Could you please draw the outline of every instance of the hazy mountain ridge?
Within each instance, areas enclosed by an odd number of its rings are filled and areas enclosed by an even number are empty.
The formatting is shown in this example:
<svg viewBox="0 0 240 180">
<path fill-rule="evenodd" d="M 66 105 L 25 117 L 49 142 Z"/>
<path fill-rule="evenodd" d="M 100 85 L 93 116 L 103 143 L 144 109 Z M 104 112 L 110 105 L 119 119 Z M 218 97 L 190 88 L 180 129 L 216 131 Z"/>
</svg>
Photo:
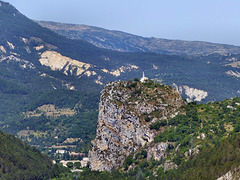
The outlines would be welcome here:
<svg viewBox="0 0 240 180">
<path fill-rule="evenodd" d="M 153 38 L 155 37 L 148 38 L 135 35 L 119 31 L 109 30 L 102 28 L 92 26 L 62 23 L 41 21 L 36 21 L 37 23 L 54 31 L 71 39 L 79 39 L 84 40 L 98 47 L 103 48 L 125 52 L 149 52 L 161 54 L 180 55 L 205 55 L 217 53 L 222 54 L 240 53 L 240 47 L 232 45 L 223 44 L 206 42 L 202 41 L 193 41 L 175 40 L 171 40 L 159 38 Z"/>
<path fill-rule="evenodd" d="M 39 80 L 43 81 L 48 80 L 48 83 L 44 87 L 48 89 L 69 88 L 77 90 L 84 91 L 88 88 L 92 90 L 97 89 L 99 90 L 103 87 L 94 84 L 102 85 L 110 81 L 118 79 L 127 80 L 130 78 L 140 77 L 144 70 L 149 78 L 157 80 L 170 85 L 175 82 L 178 86 L 186 86 L 209 92 L 205 100 L 222 99 L 222 97 L 218 98 L 215 94 L 211 93 L 213 87 L 208 80 L 210 78 L 218 79 L 220 74 L 222 73 L 221 81 L 228 83 L 235 81 L 234 77 L 228 75 L 226 72 L 234 69 L 236 67 L 227 66 L 223 66 L 228 56 L 219 57 L 210 56 L 206 56 L 190 58 L 182 56 L 178 56 L 160 55 L 148 53 L 122 53 L 98 48 L 82 40 L 71 40 L 58 35 L 51 31 L 38 25 L 21 14 L 11 6 L 7 6 L 2 2 L 1 17 L 2 21 L 0 30 L 1 34 L 1 54 L 2 58 L 10 57 L 15 57 L 31 63 L 35 69 L 28 70 L 35 73 L 35 78 L 31 78 L 36 84 L 31 88 L 39 87 Z M 227 98 L 238 95 L 237 92 L 239 89 L 235 90 L 238 87 L 234 87 L 234 90 L 227 93 Z M 86 84 L 86 80 L 90 80 L 88 87 L 81 86 L 79 82 Z M 220 73 L 212 73 L 216 67 Z M 237 83 L 231 83 L 231 86 L 235 86 Z M 94 85 L 99 88 L 89 88 Z M 218 57 L 223 59 L 221 61 L 217 60 Z M 59 76 L 63 72 L 66 76 L 63 75 Z M 233 78 L 229 82 L 229 77 Z M 194 78 L 198 78 L 197 82 Z M 23 67 L 28 66 L 20 65 Z"/>
</svg>

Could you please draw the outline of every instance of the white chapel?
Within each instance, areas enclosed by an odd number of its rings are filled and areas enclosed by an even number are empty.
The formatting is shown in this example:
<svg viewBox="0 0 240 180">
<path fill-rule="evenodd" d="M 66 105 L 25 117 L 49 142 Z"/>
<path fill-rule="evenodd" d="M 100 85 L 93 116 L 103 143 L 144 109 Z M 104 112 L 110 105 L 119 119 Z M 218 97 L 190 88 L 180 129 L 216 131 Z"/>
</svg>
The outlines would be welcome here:
<svg viewBox="0 0 240 180">
<path fill-rule="evenodd" d="M 143 76 L 140 80 L 140 82 L 144 83 L 150 79 L 146 77 L 145 76 L 143 71 Z"/>
</svg>

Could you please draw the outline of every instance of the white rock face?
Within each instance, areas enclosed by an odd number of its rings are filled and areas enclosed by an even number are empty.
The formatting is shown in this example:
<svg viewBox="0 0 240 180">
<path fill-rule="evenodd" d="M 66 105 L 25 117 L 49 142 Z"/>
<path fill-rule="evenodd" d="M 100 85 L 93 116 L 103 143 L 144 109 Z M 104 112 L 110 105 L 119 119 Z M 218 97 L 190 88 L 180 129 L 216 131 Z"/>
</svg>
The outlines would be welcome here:
<svg viewBox="0 0 240 180">
<path fill-rule="evenodd" d="M 200 90 L 193 88 L 191 88 L 187 86 L 183 86 L 184 90 L 185 88 L 185 93 L 189 98 L 186 100 L 191 101 L 200 101 L 208 96 L 208 92 L 202 91 L 204 90 Z"/>
<path fill-rule="evenodd" d="M 43 45 L 38 46 L 34 47 L 37 51 L 38 51 L 44 48 L 46 46 Z"/>
<path fill-rule="evenodd" d="M 5 57 L 1 59 L 0 58 L 0 63 L 3 62 L 7 62 L 7 63 L 11 62 L 15 62 L 19 63 L 19 66 L 23 69 L 29 68 L 30 69 L 35 69 L 35 68 L 34 64 L 30 63 L 30 62 L 19 58 L 14 56 L 15 55 L 11 55 L 6 57 Z"/>
<path fill-rule="evenodd" d="M 188 86 L 184 85 L 186 86 L 179 86 L 179 87 L 174 83 L 173 82 L 173 86 L 180 94 L 184 94 L 187 95 L 188 98 L 187 99 L 188 102 L 196 101 L 200 101 L 199 102 L 206 98 L 208 96 L 208 92 L 194 88 L 192 88 Z"/>
<path fill-rule="evenodd" d="M 231 66 L 235 68 L 240 68 L 240 61 L 235 61 L 229 64 L 224 65 L 226 66 Z"/>
<path fill-rule="evenodd" d="M 239 60 L 237 58 L 233 57 L 232 58 L 228 58 L 225 60 L 230 61 L 234 61 L 232 62 Z"/>
<path fill-rule="evenodd" d="M 100 75 L 99 75 L 96 80 L 93 81 L 97 84 L 103 85 L 103 82 L 101 82 L 102 78 Z"/>
<path fill-rule="evenodd" d="M 159 68 L 157 66 L 153 64 L 153 69 L 157 70 Z"/>
<path fill-rule="evenodd" d="M 162 157 L 162 159 L 163 159 L 167 157 L 167 152 L 166 152 L 168 145 L 168 143 L 166 142 L 160 142 L 162 143 L 158 143 L 153 146 L 154 147 L 149 147 L 148 149 L 147 160 L 150 160 L 153 156 L 154 160 L 160 161 Z"/>
<path fill-rule="evenodd" d="M 75 90 L 76 89 L 73 85 L 69 84 L 65 84 L 65 85 L 67 88 L 67 89 L 71 90 Z"/>
<path fill-rule="evenodd" d="M 95 71 L 87 71 L 83 74 L 89 77 L 97 74 Z"/>
<path fill-rule="evenodd" d="M 108 73 L 112 75 L 117 77 L 121 75 L 121 73 L 124 73 L 128 71 L 129 72 L 133 70 L 135 70 L 139 69 L 139 67 L 135 65 L 128 65 L 126 66 L 121 66 L 120 68 L 116 69 L 110 71 L 106 69 L 102 69 L 103 72 Z"/>
<path fill-rule="evenodd" d="M 8 45 L 9 45 L 10 49 L 15 49 L 15 46 L 11 43 L 7 41 Z"/>
<path fill-rule="evenodd" d="M 240 72 L 236 71 L 235 72 L 231 70 L 229 71 L 228 71 L 225 73 L 231 76 L 234 76 L 238 78 L 240 78 Z"/>
<path fill-rule="evenodd" d="M 30 54 L 31 52 L 30 48 L 27 46 L 25 48 L 26 52 Z"/>
<path fill-rule="evenodd" d="M 229 171 L 225 174 L 217 179 L 218 180 L 239 180 L 240 178 L 240 168 L 239 167 L 231 171 Z"/>
<path fill-rule="evenodd" d="M 102 69 L 103 72 L 108 73 L 110 72 L 108 70 L 104 68 L 105 69 Z"/>
<path fill-rule="evenodd" d="M 4 53 L 6 53 L 6 51 L 4 47 L 2 46 L 0 46 L 0 51 Z"/>
<path fill-rule="evenodd" d="M 26 45 L 28 43 L 28 39 L 21 37 L 21 39 Z"/>
<path fill-rule="evenodd" d="M 230 171 L 221 177 L 216 180 L 232 180 L 233 178 L 231 171 Z"/>
<path fill-rule="evenodd" d="M 45 51 L 45 52 L 41 54 L 41 58 L 39 60 L 41 64 L 50 67 L 53 71 L 62 70 L 64 71 L 64 74 L 68 75 L 69 73 L 72 75 L 74 74 L 78 76 L 82 75 L 85 72 L 92 66 L 89 64 L 78 61 L 65 56 L 63 56 L 59 53 L 54 51 Z"/>
</svg>

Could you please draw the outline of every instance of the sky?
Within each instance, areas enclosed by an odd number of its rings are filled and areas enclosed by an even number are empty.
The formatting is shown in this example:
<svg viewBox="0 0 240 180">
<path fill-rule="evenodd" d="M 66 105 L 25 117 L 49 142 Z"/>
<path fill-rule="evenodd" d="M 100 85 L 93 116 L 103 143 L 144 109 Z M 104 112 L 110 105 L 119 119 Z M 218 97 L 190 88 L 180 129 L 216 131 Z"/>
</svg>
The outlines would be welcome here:
<svg viewBox="0 0 240 180">
<path fill-rule="evenodd" d="M 82 24 L 100 27 L 107 29 L 123 31 L 129 33 L 146 37 L 152 37 L 170 39 L 188 40 L 195 41 L 205 41 L 217 43 L 231 44 L 240 46 L 240 38 L 239 34 L 240 30 L 240 0 L 2 0 L 12 4 L 23 14 L 29 18 L 35 20 L 51 21 L 76 24 Z"/>
</svg>

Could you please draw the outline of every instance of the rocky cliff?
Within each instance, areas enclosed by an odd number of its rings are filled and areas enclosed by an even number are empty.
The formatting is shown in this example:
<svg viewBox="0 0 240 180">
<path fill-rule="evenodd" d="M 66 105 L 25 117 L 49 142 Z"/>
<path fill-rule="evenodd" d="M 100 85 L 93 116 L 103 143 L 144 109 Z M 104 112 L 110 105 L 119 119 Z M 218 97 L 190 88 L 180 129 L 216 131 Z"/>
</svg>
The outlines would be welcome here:
<svg viewBox="0 0 240 180">
<path fill-rule="evenodd" d="M 186 96 L 187 103 L 188 102 L 197 101 L 199 102 L 206 98 L 208 96 L 208 92 L 187 86 L 186 85 L 182 86 L 178 86 L 174 83 L 173 82 L 172 86 L 175 90 L 181 94 L 181 95 Z"/>
<path fill-rule="evenodd" d="M 239 180 L 240 179 L 240 175 L 239 168 L 237 168 L 235 169 L 230 171 L 225 174 L 217 179 L 218 180 Z"/>
<path fill-rule="evenodd" d="M 182 112 L 182 106 L 185 104 L 180 95 L 171 87 L 155 83 L 151 81 L 144 83 L 137 81 L 130 81 L 124 82 L 119 81 L 108 83 L 101 93 L 101 97 L 99 105 L 99 113 L 96 138 L 92 142 L 92 150 L 90 150 L 89 155 L 92 170 L 106 171 L 110 171 L 119 167 L 122 166 L 127 156 L 131 154 L 133 155 L 143 149 L 148 151 L 147 158 L 149 159 L 152 157 L 159 160 L 162 156 L 164 159 L 168 143 L 163 143 L 157 144 L 153 143 L 154 138 L 158 132 L 149 128 L 150 124 L 157 121 L 167 120 Z"/>
</svg>

